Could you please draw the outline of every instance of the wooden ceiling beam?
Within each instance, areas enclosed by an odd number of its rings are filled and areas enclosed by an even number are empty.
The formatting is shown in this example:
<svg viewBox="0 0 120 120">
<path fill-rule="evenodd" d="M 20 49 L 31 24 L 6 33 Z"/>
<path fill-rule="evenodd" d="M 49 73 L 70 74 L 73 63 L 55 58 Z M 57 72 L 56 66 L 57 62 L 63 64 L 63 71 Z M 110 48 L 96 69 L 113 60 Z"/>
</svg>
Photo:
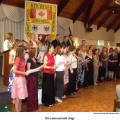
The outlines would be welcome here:
<svg viewBox="0 0 120 120">
<path fill-rule="evenodd" d="M 120 19 L 120 15 L 119 15 L 108 25 L 107 30 L 108 32 L 116 22 Z"/>
<path fill-rule="evenodd" d="M 70 0 L 62 0 L 58 6 L 58 16 L 64 8 Z"/>
<path fill-rule="evenodd" d="M 98 31 L 104 24 L 112 15 L 112 10 L 110 10 L 99 23 L 97 26 Z"/>
<path fill-rule="evenodd" d="M 111 0 L 105 0 L 105 2 L 96 13 L 91 19 L 89 23 L 89 27 L 93 24 L 96 19 L 100 16 L 102 12 L 106 10 L 108 5 L 113 1 Z"/>
<path fill-rule="evenodd" d="M 73 23 L 77 20 L 81 13 L 85 10 L 88 5 L 87 2 L 90 0 L 84 0 L 77 10 L 76 11 L 71 18 L 73 21 Z"/>
<path fill-rule="evenodd" d="M 87 26 L 91 12 L 95 1 L 94 0 L 90 0 L 88 4 L 88 9 L 87 7 L 86 15 L 84 19 L 85 25 L 86 28 Z"/>
<path fill-rule="evenodd" d="M 1 4 L 3 0 L 0 0 L 0 4 Z"/>
</svg>

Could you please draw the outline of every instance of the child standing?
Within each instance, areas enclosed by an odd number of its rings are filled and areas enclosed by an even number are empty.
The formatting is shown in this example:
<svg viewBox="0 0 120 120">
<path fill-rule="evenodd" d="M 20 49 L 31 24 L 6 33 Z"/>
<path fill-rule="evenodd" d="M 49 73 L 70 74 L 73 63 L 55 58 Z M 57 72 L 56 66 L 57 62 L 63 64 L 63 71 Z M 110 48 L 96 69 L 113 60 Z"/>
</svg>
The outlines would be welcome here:
<svg viewBox="0 0 120 120">
<path fill-rule="evenodd" d="M 14 77 L 13 68 L 16 54 L 16 50 L 18 46 L 22 45 L 22 44 L 21 40 L 16 39 L 12 45 L 12 49 L 10 50 L 9 59 L 9 64 L 13 66 L 12 67 L 10 73 L 9 78 L 8 91 L 11 93 L 13 81 Z"/>
<path fill-rule="evenodd" d="M 24 52 L 24 48 L 22 47 L 18 47 L 16 50 L 16 56 L 14 66 L 13 71 L 15 74 L 14 80 L 13 83 L 12 91 L 11 96 L 13 100 L 14 98 L 14 102 L 15 106 L 17 112 L 20 112 L 21 110 L 21 106 L 22 102 L 21 104 L 22 99 L 24 99 L 28 97 L 27 87 L 26 86 L 26 82 L 25 75 L 29 75 L 25 72 L 25 67 Z"/>
</svg>

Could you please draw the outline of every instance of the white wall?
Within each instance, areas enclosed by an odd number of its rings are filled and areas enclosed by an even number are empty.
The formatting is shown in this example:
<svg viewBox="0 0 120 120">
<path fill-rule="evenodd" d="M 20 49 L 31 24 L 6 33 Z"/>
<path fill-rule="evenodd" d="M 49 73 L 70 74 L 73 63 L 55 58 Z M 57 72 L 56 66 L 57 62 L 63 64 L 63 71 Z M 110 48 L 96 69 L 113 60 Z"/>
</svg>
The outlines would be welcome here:
<svg viewBox="0 0 120 120">
<path fill-rule="evenodd" d="M 66 35 L 69 35 L 70 34 L 69 30 L 69 26 L 70 27 L 72 34 L 73 32 L 73 21 L 71 19 L 60 17 L 58 15 L 57 20 L 57 33 L 60 34 L 61 37 L 60 41 L 61 39 L 61 43 L 63 41 L 63 37 Z"/>
<path fill-rule="evenodd" d="M 104 40 L 105 41 L 105 45 L 108 41 L 113 41 L 114 39 L 114 33 L 111 29 L 109 32 L 106 32 L 106 28 L 103 28 L 103 27 L 98 30 L 97 31 L 97 26 L 95 25 L 92 26 L 93 30 L 92 32 L 85 32 L 85 29 L 83 23 L 79 21 L 78 21 L 74 23 L 73 28 L 74 30 L 73 35 L 80 38 L 81 39 L 86 39 L 87 40 L 87 44 L 97 45 L 97 40 Z"/>
<path fill-rule="evenodd" d="M 85 32 L 84 24 L 82 22 L 78 21 L 77 21 L 73 24 L 72 20 L 66 18 L 60 17 L 58 17 L 58 27 L 57 32 L 60 33 L 61 33 L 62 30 L 62 36 L 63 34 L 65 35 L 69 35 L 69 31 L 68 30 L 69 26 L 71 27 L 72 33 L 76 40 L 78 40 L 80 43 L 82 39 L 86 39 L 87 44 L 90 45 L 97 45 L 97 41 L 100 40 L 104 40 L 105 42 L 105 46 L 109 47 L 107 46 L 110 44 L 111 46 L 114 41 L 114 32 L 115 31 L 111 30 L 108 32 L 106 32 L 106 28 L 102 27 L 98 30 L 97 29 L 96 25 L 94 25 L 92 26 L 93 30 L 94 31 L 87 33 L 89 32 Z M 63 30 L 61 29 L 64 28 Z"/>
<path fill-rule="evenodd" d="M 113 44 L 115 47 L 116 43 L 120 43 L 120 29 L 115 33 L 114 38 L 114 40 Z"/>
</svg>

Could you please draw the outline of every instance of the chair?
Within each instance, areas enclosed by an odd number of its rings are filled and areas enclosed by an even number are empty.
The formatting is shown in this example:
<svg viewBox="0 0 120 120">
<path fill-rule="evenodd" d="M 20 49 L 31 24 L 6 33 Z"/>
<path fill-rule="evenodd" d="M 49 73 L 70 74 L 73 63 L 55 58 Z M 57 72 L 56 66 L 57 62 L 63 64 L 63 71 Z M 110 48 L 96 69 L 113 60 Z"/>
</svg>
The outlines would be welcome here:
<svg viewBox="0 0 120 120">
<path fill-rule="evenodd" d="M 115 99 L 114 102 L 114 110 L 112 111 L 116 112 L 120 112 L 120 101 L 119 101 Z"/>
<path fill-rule="evenodd" d="M 116 96 L 118 101 L 120 101 L 120 85 L 116 85 Z"/>
<path fill-rule="evenodd" d="M 114 112 L 120 112 L 120 85 L 116 85 L 116 98 L 118 98 L 114 100 Z"/>
</svg>

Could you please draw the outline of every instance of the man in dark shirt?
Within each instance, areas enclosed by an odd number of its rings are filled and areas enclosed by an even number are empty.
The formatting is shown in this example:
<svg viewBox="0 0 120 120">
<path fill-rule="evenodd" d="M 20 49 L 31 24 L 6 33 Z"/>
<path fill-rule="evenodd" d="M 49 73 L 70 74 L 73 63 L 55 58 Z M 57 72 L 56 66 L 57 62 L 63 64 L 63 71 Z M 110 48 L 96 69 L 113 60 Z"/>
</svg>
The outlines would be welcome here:
<svg viewBox="0 0 120 120">
<path fill-rule="evenodd" d="M 52 44 L 54 47 L 55 48 L 60 45 L 60 35 L 58 33 L 56 36 L 56 39 L 52 41 Z"/>
<path fill-rule="evenodd" d="M 67 43 L 71 46 L 73 46 L 73 36 L 71 35 L 69 35 L 69 39 L 68 42 L 70 43 Z"/>
<path fill-rule="evenodd" d="M 69 38 L 68 36 L 64 36 L 64 41 L 63 39 L 62 45 L 66 46 L 70 46 L 70 42 L 69 41 L 68 42 Z"/>
</svg>

